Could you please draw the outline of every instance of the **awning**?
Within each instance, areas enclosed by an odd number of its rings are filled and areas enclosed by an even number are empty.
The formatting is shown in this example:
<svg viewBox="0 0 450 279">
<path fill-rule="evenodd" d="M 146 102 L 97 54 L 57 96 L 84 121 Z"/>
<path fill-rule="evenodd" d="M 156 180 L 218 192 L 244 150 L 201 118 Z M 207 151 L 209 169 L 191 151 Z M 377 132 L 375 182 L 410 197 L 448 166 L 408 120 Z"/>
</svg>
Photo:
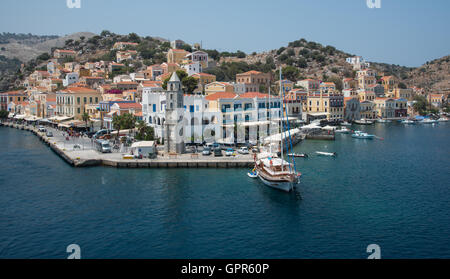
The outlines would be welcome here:
<svg viewBox="0 0 450 279">
<path fill-rule="evenodd" d="M 18 120 L 22 119 L 25 119 L 26 117 L 26 115 L 17 115 L 13 117 L 15 118 L 13 119 L 20 119 Z"/>
<path fill-rule="evenodd" d="M 316 125 L 318 124 L 311 124 L 301 127 L 301 129 L 320 129 L 323 127 Z"/>
<path fill-rule="evenodd" d="M 62 122 L 72 119 L 73 119 L 73 115 L 72 117 L 64 116 L 60 116 L 62 117 L 56 117 L 56 119 L 54 120 Z"/>
<path fill-rule="evenodd" d="M 287 131 L 283 133 L 273 135 L 268 137 L 264 139 L 264 142 L 280 142 L 281 140 L 282 135 L 283 137 L 283 139 L 287 138 L 290 136 L 292 136 L 299 133 L 300 131 L 300 130 L 296 128 L 289 131 Z"/>
<path fill-rule="evenodd" d="M 321 129 L 324 130 L 333 131 L 337 129 L 337 127 L 330 126 L 326 126 Z"/>
<path fill-rule="evenodd" d="M 255 121 L 253 122 L 246 122 L 240 123 L 240 125 L 245 127 L 252 126 L 268 125 L 272 122 L 268 121 Z"/>
<path fill-rule="evenodd" d="M 25 118 L 26 121 L 36 121 L 42 119 L 42 118 L 34 116 L 30 117 Z"/>
<path fill-rule="evenodd" d="M 70 126 L 66 124 L 58 124 L 58 127 L 66 128 L 70 128 Z"/>
</svg>

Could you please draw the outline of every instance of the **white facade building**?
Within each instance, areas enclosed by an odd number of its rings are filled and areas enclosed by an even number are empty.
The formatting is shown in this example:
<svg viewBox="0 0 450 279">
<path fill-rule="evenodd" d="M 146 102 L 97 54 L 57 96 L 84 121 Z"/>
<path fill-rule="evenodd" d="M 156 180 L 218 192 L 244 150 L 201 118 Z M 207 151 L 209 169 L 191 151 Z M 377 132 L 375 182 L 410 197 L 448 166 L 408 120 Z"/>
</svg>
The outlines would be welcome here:
<svg viewBox="0 0 450 279">
<path fill-rule="evenodd" d="M 63 80 L 63 86 L 66 87 L 67 87 L 72 84 L 80 82 L 79 81 L 79 74 L 75 72 L 71 73 L 68 73 Z"/>
<path fill-rule="evenodd" d="M 191 63 L 182 65 L 181 68 L 185 70 L 189 77 L 195 74 L 203 72 L 202 71 L 202 65 L 198 62 L 193 62 Z"/>
</svg>

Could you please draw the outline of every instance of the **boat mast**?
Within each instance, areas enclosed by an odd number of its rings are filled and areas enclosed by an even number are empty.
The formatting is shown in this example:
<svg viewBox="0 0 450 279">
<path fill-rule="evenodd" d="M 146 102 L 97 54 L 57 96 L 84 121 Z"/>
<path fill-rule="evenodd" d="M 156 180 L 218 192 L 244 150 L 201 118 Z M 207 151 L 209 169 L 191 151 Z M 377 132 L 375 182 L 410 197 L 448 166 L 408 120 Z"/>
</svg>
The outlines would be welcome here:
<svg viewBox="0 0 450 279">
<path fill-rule="evenodd" d="M 268 104 L 269 108 L 269 120 L 268 118 L 269 126 L 269 140 L 271 137 L 271 133 L 270 129 L 271 123 L 271 112 L 270 107 L 271 93 L 271 89 L 269 85 L 269 100 Z M 270 139 L 269 144 L 269 153 L 272 154 L 272 142 Z"/>
<path fill-rule="evenodd" d="M 280 120 L 281 130 L 281 168 L 283 171 L 284 167 L 284 152 L 283 141 L 284 131 L 283 127 L 284 109 L 284 105 L 285 104 L 281 103 L 281 116 Z M 281 99 L 282 93 L 282 68 L 280 65 L 279 76 L 279 83 L 280 90 L 279 95 Z"/>
</svg>

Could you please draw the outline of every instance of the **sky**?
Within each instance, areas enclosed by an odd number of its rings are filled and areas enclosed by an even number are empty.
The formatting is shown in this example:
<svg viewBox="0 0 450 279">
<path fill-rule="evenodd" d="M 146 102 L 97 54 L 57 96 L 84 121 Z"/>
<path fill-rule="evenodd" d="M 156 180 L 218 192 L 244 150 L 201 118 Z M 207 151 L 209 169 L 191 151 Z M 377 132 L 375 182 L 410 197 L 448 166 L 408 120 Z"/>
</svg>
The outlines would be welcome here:
<svg viewBox="0 0 450 279">
<path fill-rule="evenodd" d="M 380 0 L 381 8 L 369 8 L 366 0 L 172 0 L 81 0 L 81 8 L 68 8 L 66 0 L 2 0 L 0 12 L 0 32 L 29 33 L 41 35 L 65 35 L 77 32 L 87 32 L 100 33 L 103 29 L 120 34 L 136 33 L 142 36 L 156 36 L 169 39 L 181 39 L 188 43 L 202 42 L 204 49 L 216 49 L 220 51 L 232 51 L 241 50 L 247 53 L 266 51 L 286 46 L 290 42 L 303 38 L 326 45 L 331 45 L 350 54 L 362 55 L 368 61 L 389 63 L 412 67 L 417 67 L 427 62 L 450 54 L 450 0 Z"/>
</svg>

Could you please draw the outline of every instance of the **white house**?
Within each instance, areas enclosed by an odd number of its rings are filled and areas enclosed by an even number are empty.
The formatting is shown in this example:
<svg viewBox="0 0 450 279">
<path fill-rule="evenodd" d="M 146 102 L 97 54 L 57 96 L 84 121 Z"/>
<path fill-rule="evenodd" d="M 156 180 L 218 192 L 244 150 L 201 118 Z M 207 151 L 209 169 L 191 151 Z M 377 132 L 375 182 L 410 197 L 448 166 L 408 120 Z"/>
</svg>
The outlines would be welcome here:
<svg viewBox="0 0 450 279">
<path fill-rule="evenodd" d="M 199 63 L 201 62 L 190 62 L 192 63 L 185 64 L 180 67 L 185 70 L 189 77 L 195 74 L 203 72 L 202 71 L 202 65 Z"/>
<path fill-rule="evenodd" d="M 67 73 L 64 79 L 63 80 L 63 86 L 66 87 L 72 84 L 80 82 L 79 81 L 79 74 L 75 72 L 71 72 L 73 73 Z"/>
</svg>

